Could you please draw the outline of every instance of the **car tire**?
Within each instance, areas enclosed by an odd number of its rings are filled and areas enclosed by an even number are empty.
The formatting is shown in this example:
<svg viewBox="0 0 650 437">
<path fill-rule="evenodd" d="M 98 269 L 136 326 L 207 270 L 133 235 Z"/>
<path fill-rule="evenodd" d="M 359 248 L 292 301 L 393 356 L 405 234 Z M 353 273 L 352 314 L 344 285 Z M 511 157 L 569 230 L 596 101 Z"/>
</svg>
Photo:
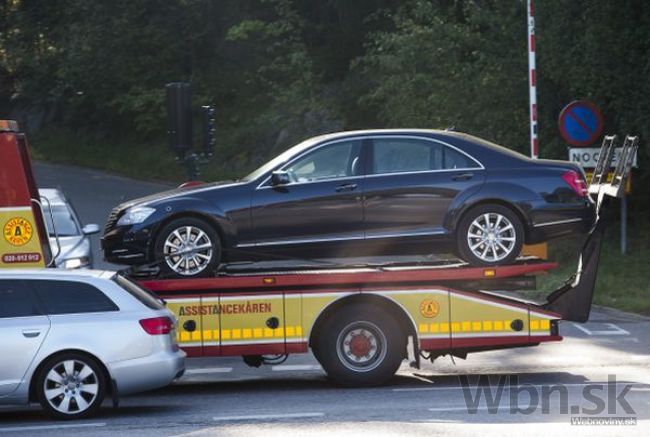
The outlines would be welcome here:
<svg viewBox="0 0 650 437">
<path fill-rule="evenodd" d="M 406 346 L 406 337 L 399 325 L 392 316 L 379 308 L 368 305 L 353 304 L 339 310 L 325 321 L 314 345 L 315 356 L 331 380 L 340 385 L 350 387 L 364 387 L 382 385 L 392 378 L 403 360 Z"/>
<path fill-rule="evenodd" d="M 154 249 L 156 262 L 158 263 L 162 277 L 190 278 L 213 276 L 221 260 L 221 245 L 219 236 L 215 228 L 203 220 L 192 217 L 175 219 L 163 227 L 157 235 Z M 175 252 L 196 249 L 196 251 L 184 256 L 180 255 L 173 256 Z"/>
<path fill-rule="evenodd" d="M 472 208 L 462 216 L 456 231 L 456 241 L 458 253 L 462 259 L 472 265 L 481 266 L 487 266 L 511 264 L 519 255 L 523 246 L 524 238 L 524 226 L 516 213 L 506 206 L 494 204 L 486 204 Z"/>
<path fill-rule="evenodd" d="M 41 405 L 48 415 L 58 419 L 68 420 L 85 418 L 95 414 L 101 406 L 106 393 L 107 381 L 103 368 L 95 359 L 83 354 L 70 352 L 57 355 L 50 358 L 42 364 L 36 379 L 36 392 Z"/>
</svg>

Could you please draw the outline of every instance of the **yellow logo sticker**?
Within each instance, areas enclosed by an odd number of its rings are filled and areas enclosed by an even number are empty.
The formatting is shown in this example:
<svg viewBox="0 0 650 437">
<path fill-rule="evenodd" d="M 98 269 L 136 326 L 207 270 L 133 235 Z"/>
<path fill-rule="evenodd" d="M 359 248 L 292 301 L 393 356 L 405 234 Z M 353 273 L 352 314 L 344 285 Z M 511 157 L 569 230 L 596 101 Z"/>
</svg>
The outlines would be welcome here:
<svg viewBox="0 0 650 437">
<path fill-rule="evenodd" d="M 5 240 L 13 246 L 22 246 L 26 244 L 31 240 L 33 233 L 33 225 L 27 220 L 20 217 L 15 217 L 6 222 L 4 226 L 3 233 Z"/>
<path fill-rule="evenodd" d="M 436 316 L 439 312 L 439 303 L 432 299 L 426 299 L 421 302 L 420 307 L 420 311 L 423 316 L 428 318 L 432 318 Z"/>
</svg>

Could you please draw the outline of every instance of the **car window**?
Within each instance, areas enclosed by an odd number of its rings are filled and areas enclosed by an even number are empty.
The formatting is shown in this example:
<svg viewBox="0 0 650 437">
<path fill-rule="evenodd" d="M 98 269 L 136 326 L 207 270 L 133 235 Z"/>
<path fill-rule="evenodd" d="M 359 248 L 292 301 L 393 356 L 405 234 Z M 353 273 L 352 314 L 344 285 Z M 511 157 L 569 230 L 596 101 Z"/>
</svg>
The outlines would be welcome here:
<svg viewBox="0 0 650 437">
<path fill-rule="evenodd" d="M 0 318 L 4 318 L 25 317 L 39 315 L 40 313 L 29 288 L 29 286 L 22 281 L 12 280 L 4 280 L 0 282 Z"/>
<path fill-rule="evenodd" d="M 142 288 L 133 282 L 116 273 L 112 278 L 120 287 L 124 289 L 143 304 L 152 309 L 158 310 L 164 308 L 164 301 L 158 298 L 150 292 Z"/>
<path fill-rule="evenodd" d="M 374 174 L 379 174 L 438 170 L 478 168 L 478 164 L 472 159 L 452 148 L 436 142 L 405 138 L 386 138 L 373 140 L 372 159 L 372 170 Z"/>
<path fill-rule="evenodd" d="M 49 236 L 55 236 L 55 229 L 57 234 L 59 237 L 72 236 L 76 236 L 80 235 L 80 231 L 70 209 L 65 206 L 51 206 L 52 215 L 45 202 L 45 211 L 44 215 L 46 219 L 46 225 Z"/>
<path fill-rule="evenodd" d="M 351 176 L 358 174 L 358 169 L 360 145 L 360 141 L 348 141 L 324 146 L 310 153 L 287 166 L 284 170 L 288 172 L 293 182 L 307 182 L 335 178 Z"/>
<path fill-rule="evenodd" d="M 42 303 L 44 312 L 49 315 L 81 313 L 101 312 L 118 311 L 119 309 L 103 292 L 91 285 L 86 283 L 73 281 L 52 280 L 50 281 L 33 281 L 37 295 Z"/>
<path fill-rule="evenodd" d="M 434 165 L 432 169 L 462 169 L 481 168 L 476 161 L 458 151 L 443 145 L 439 145 L 438 152 L 440 153 L 440 157 L 433 160 Z"/>
</svg>

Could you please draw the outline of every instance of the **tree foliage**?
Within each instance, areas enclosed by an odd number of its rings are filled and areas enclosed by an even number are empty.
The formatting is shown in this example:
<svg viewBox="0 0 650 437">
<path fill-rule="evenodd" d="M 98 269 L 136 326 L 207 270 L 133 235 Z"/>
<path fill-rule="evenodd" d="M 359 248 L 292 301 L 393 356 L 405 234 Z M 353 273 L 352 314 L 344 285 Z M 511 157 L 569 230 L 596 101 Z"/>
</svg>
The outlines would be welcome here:
<svg viewBox="0 0 650 437">
<path fill-rule="evenodd" d="M 372 127 L 457 128 L 525 152 L 528 148 L 528 110 L 526 32 L 526 9 L 524 0 L 319 0 L 115 0 L 110 2 L 77 0 L 8 0 L 0 3 L 0 112 L 24 121 L 31 132 L 64 129 L 74 138 L 93 137 L 93 143 L 111 145 L 117 135 L 123 142 L 146 143 L 156 151 L 164 151 L 164 83 L 180 79 L 193 82 L 195 104 L 215 103 L 218 108 L 218 160 L 209 174 L 242 173 L 305 136 L 337 130 Z M 647 97 L 649 65 L 647 58 L 650 33 L 650 6 L 642 0 L 605 1 L 537 0 L 539 120 L 542 157 L 565 158 L 566 150 L 555 125 L 560 109 L 575 98 L 589 98 L 604 109 L 608 132 L 636 132 L 642 136 L 641 166 L 647 166 L 650 107 Z M 80 139 L 78 147 L 81 159 L 88 150 Z M 151 153 L 152 162 L 158 159 L 159 152 Z"/>
</svg>

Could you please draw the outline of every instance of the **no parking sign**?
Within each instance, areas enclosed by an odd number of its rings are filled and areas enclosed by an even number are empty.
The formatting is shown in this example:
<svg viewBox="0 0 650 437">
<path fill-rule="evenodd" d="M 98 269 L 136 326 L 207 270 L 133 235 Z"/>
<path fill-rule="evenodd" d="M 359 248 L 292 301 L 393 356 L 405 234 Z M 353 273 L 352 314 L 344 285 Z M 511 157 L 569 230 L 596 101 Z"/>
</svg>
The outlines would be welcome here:
<svg viewBox="0 0 650 437">
<path fill-rule="evenodd" d="M 571 145 L 581 147 L 585 147 L 596 143 L 602 133 L 603 127 L 603 117 L 601 112 L 598 107 L 589 101 L 581 100 L 576 100 L 564 107 L 559 116 L 559 127 L 562 138 Z"/>
</svg>

